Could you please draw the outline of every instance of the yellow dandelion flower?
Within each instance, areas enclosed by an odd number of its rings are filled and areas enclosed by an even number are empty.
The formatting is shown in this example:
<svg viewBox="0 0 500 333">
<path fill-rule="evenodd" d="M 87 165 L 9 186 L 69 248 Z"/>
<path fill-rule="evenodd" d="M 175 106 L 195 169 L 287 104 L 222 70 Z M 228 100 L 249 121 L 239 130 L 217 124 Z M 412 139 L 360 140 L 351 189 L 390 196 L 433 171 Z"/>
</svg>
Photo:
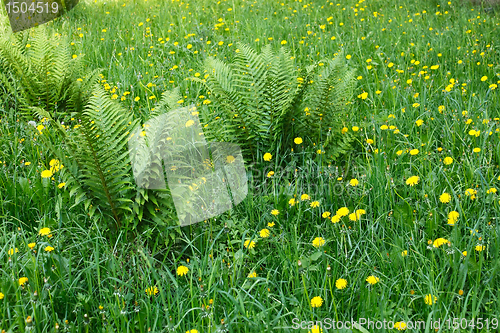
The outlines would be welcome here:
<svg viewBox="0 0 500 333">
<path fill-rule="evenodd" d="M 145 293 L 149 296 L 152 296 L 158 294 L 159 291 L 157 287 L 156 286 L 153 286 L 149 287 L 145 289 Z"/>
<path fill-rule="evenodd" d="M 446 244 L 450 242 L 444 238 L 438 238 L 432 243 L 434 248 L 439 248 L 441 245 Z"/>
<path fill-rule="evenodd" d="M 256 243 L 255 241 L 246 240 L 244 243 L 244 247 L 247 248 L 251 249 L 255 247 Z"/>
<path fill-rule="evenodd" d="M 45 170 L 41 172 L 41 177 L 44 178 L 48 178 L 52 177 L 53 173 L 51 170 Z"/>
<path fill-rule="evenodd" d="M 341 217 L 342 216 L 337 215 L 333 215 L 331 219 L 332 223 L 338 223 L 340 221 Z"/>
<path fill-rule="evenodd" d="M 432 304 L 437 302 L 437 297 L 433 295 L 429 294 L 425 296 L 424 299 L 425 304 L 429 305 L 433 305 Z"/>
<path fill-rule="evenodd" d="M 270 231 L 267 229 L 261 229 L 259 233 L 260 237 L 265 238 L 269 237 L 270 235 Z"/>
<path fill-rule="evenodd" d="M 367 277 L 366 281 L 372 285 L 373 285 L 379 282 L 380 279 L 379 278 L 372 275 L 372 276 Z"/>
<path fill-rule="evenodd" d="M 397 322 L 394 324 L 394 328 L 398 330 L 398 331 L 405 330 L 406 330 L 407 326 L 408 325 L 404 322 Z"/>
<path fill-rule="evenodd" d="M 337 279 L 335 284 L 337 289 L 341 290 L 342 289 L 346 288 L 348 283 L 347 284 L 347 280 L 340 278 L 341 279 Z"/>
<path fill-rule="evenodd" d="M 186 275 L 187 274 L 189 270 L 188 267 L 182 265 L 177 268 L 177 275 L 182 276 Z"/>
<path fill-rule="evenodd" d="M 322 303 L 323 305 L 323 300 L 320 296 L 316 296 L 311 299 L 311 306 L 316 308 L 317 307 L 321 307 Z"/>
<path fill-rule="evenodd" d="M 50 234 L 51 232 L 50 228 L 42 228 L 41 230 L 40 228 L 39 235 L 41 236 L 45 236 Z"/>
<path fill-rule="evenodd" d="M 347 216 L 349 213 L 349 209 L 346 207 L 342 207 L 340 208 L 336 211 L 336 215 L 341 216 L 339 217 Z"/>
<path fill-rule="evenodd" d="M 439 198 L 440 202 L 445 203 L 449 203 L 451 199 L 451 195 L 445 192 L 446 193 L 441 194 Z"/>
<path fill-rule="evenodd" d="M 321 237 L 317 237 L 313 240 L 312 244 L 314 247 L 318 248 L 324 245 L 325 244 L 325 240 Z"/>
<path fill-rule="evenodd" d="M 406 184 L 412 186 L 413 186 L 417 184 L 418 184 L 419 180 L 419 176 L 411 176 L 413 177 L 409 177 L 406 181 Z"/>
</svg>

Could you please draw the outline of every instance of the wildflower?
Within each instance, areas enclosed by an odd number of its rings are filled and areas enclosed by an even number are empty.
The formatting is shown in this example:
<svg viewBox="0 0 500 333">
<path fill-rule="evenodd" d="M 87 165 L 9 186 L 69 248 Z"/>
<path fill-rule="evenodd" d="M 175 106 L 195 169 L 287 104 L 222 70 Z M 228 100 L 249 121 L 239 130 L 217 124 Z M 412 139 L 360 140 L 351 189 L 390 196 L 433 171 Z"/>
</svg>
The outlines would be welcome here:
<svg viewBox="0 0 500 333">
<path fill-rule="evenodd" d="M 4 294 L 0 292 L 0 300 L 2 300 L 3 299 L 5 295 Z"/>
<path fill-rule="evenodd" d="M 379 128 L 382 130 L 387 130 L 388 128 L 388 126 L 387 125 L 383 125 Z"/>
<path fill-rule="evenodd" d="M 446 193 L 441 194 L 439 198 L 440 202 L 445 203 L 449 203 L 451 199 L 451 198 L 450 194 L 449 194 L 445 192 Z"/>
<path fill-rule="evenodd" d="M 268 227 L 274 227 L 275 226 L 275 222 L 270 222 L 266 225 L 268 225 Z"/>
<path fill-rule="evenodd" d="M 349 213 L 349 209 L 346 207 L 342 207 L 340 208 L 336 211 L 336 215 L 341 216 L 339 217 L 347 216 Z"/>
<path fill-rule="evenodd" d="M 297 144 L 301 144 L 303 142 L 302 138 L 298 137 L 297 136 L 294 140 L 294 143 Z"/>
<path fill-rule="evenodd" d="M 372 144 L 375 142 L 371 139 L 367 139 L 366 141 L 368 144 Z"/>
<path fill-rule="evenodd" d="M 451 211 L 448 215 L 448 224 L 450 225 L 454 225 L 456 221 L 457 221 L 459 217 L 459 213 L 455 211 Z"/>
<path fill-rule="evenodd" d="M 357 211 L 356 209 L 356 214 L 358 219 L 359 219 L 361 215 L 366 214 L 366 211 L 363 209 L 358 209 Z"/>
<path fill-rule="evenodd" d="M 34 242 L 30 243 L 29 242 L 28 246 L 31 250 L 32 249 L 36 246 L 36 243 Z"/>
<path fill-rule="evenodd" d="M 290 206 L 294 206 L 296 202 L 294 198 L 291 198 L 288 203 L 289 203 Z"/>
<path fill-rule="evenodd" d="M 406 184 L 412 186 L 416 185 L 417 183 L 418 185 L 419 180 L 419 176 L 413 176 L 411 177 L 406 180 Z"/>
<path fill-rule="evenodd" d="M 325 244 L 325 240 L 321 237 L 317 237 L 313 240 L 312 244 L 314 247 L 319 248 L 319 247 L 324 245 Z"/>
<path fill-rule="evenodd" d="M 17 247 L 16 249 L 15 247 L 15 250 L 12 248 L 8 251 L 9 256 L 10 255 L 12 255 L 15 253 L 13 252 L 17 253 L 19 252 Z"/>
<path fill-rule="evenodd" d="M 357 126 L 353 126 L 352 129 L 352 131 L 357 132 L 359 129 L 359 127 Z"/>
<path fill-rule="evenodd" d="M 63 188 L 66 184 L 65 182 L 61 182 L 63 183 L 59 183 L 58 186 L 59 189 Z"/>
<path fill-rule="evenodd" d="M 430 294 L 429 294 L 425 296 L 424 300 L 425 304 L 429 305 L 433 305 L 432 304 L 437 302 L 437 297 Z"/>
<path fill-rule="evenodd" d="M 408 254 L 407 250 L 403 250 L 405 251 L 402 251 L 401 255 L 403 256 L 401 257 L 406 257 Z"/>
<path fill-rule="evenodd" d="M 148 296 L 152 296 L 158 294 L 159 291 L 157 287 L 156 286 L 152 286 L 147 288 L 146 287 L 145 291 Z"/>
<path fill-rule="evenodd" d="M 350 185 L 352 186 L 355 186 L 359 184 L 359 181 L 358 180 L 354 178 L 355 179 L 351 179 L 350 181 Z"/>
<path fill-rule="evenodd" d="M 485 248 L 485 246 L 483 245 L 477 245 L 475 248 L 476 251 L 480 252 L 484 250 Z"/>
<path fill-rule="evenodd" d="M 44 249 L 46 252 L 50 252 L 54 250 L 54 247 L 50 246 L 45 247 Z"/>
<path fill-rule="evenodd" d="M 447 158 L 444 158 L 443 162 L 445 165 L 449 165 L 452 164 L 453 160 L 453 158 L 449 157 L 445 157 Z"/>
<path fill-rule="evenodd" d="M 20 286 L 24 285 L 27 281 L 28 283 L 28 278 L 26 277 L 22 277 L 20 278 L 19 278 L 18 282 Z"/>
<path fill-rule="evenodd" d="M 255 241 L 246 240 L 244 243 L 244 247 L 246 248 L 253 249 L 255 247 L 256 243 Z"/>
<path fill-rule="evenodd" d="M 363 92 L 363 93 L 357 96 L 359 98 L 364 100 L 365 99 L 368 97 L 368 93 L 367 92 Z"/>
<path fill-rule="evenodd" d="M 320 204 L 319 201 L 314 201 L 310 203 L 310 207 L 314 208 L 319 207 Z"/>
<path fill-rule="evenodd" d="M 341 217 L 342 216 L 337 215 L 333 215 L 331 219 L 332 223 L 338 223 L 340 221 Z"/>
<path fill-rule="evenodd" d="M 473 151 L 475 153 L 479 153 L 481 150 L 481 148 L 474 148 Z"/>
<path fill-rule="evenodd" d="M 487 190 L 487 194 L 494 193 L 492 194 L 497 193 L 497 189 L 495 188 L 491 188 Z"/>
<path fill-rule="evenodd" d="M 319 307 L 323 304 L 323 300 L 320 296 L 316 296 L 311 299 L 311 306 L 314 307 Z"/>
<path fill-rule="evenodd" d="M 259 237 L 265 238 L 269 237 L 270 233 L 271 232 L 267 229 L 262 229 L 259 234 L 261 236 Z"/>
<path fill-rule="evenodd" d="M 433 243 L 433 247 L 438 248 L 442 245 L 445 244 L 449 243 L 449 241 L 443 238 L 437 238 Z"/>
<path fill-rule="evenodd" d="M 276 209 L 273 209 L 271 212 L 272 215 L 277 216 L 279 213 L 280 212 Z"/>
<path fill-rule="evenodd" d="M 308 194 L 302 194 L 301 196 L 301 200 L 303 201 L 308 200 L 310 200 L 310 198 Z"/>
<path fill-rule="evenodd" d="M 41 177 L 44 178 L 48 178 L 52 177 L 53 174 L 51 170 L 45 170 L 41 172 Z"/>
<path fill-rule="evenodd" d="M 323 333 L 323 331 L 321 327 L 317 325 L 313 325 L 315 326 L 312 326 L 310 330 L 309 329 L 308 333 Z"/>
<path fill-rule="evenodd" d="M 401 150 L 399 150 L 395 153 L 399 156 L 404 152 Z"/>
<path fill-rule="evenodd" d="M 335 281 L 337 282 L 335 284 L 337 289 L 341 290 L 342 289 L 346 288 L 347 286 L 347 280 L 341 278 Z"/>
<path fill-rule="evenodd" d="M 252 272 L 248 274 L 248 278 L 253 278 L 257 277 L 257 275 L 255 271 Z"/>
<path fill-rule="evenodd" d="M 467 251 L 463 251 L 462 254 L 465 258 L 467 255 Z"/>
<path fill-rule="evenodd" d="M 186 331 L 186 333 L 199 333 L 199 331 L 195 329 L 191 329 L 193 330 Z"/>
<path fill-rule="evenodd" d="M 470 199 L 473 200 L 476 198 L 477 191 L 473 189 L 470 188 L 465 191 L 465 195 L 470 196 Z"/>
<path fill-rule="evenodd" d="M 410 151 L 410 155 L 412 155 L 413 156 L 418 154 L 419 152 L 419 150 L 417 149 L 413 149 L 411 150 Z"/>
<path fill-rule="evenodd" d="M 406 330 L 407 325 L 406 324 L 405 322 L 397 322 L 394 324 L 394 328 L 398 330 L 398 331 L 402 330 Z"/>
<path fill-rule="evenodd" d="M 268 171 L 267 177 L 269 178 L 273 176 L 275 174 L 274 171 L 270 171 L 269 173 Z"/>
<path fill-rule="evenodd" d="M 373 285 L 379 282 L 380 279 L 379 278 L 372 275 L 372 276 L 367 277 L 366 281 L 372 285 Z"/>
<path fill-rule="evenodd" d="M 425 122 L 421 119 L 418 119 L 416 122 L 417 127 L 419 127 Z"/>
<path fill-rule="evenodd" d="M 325 218 L 329 218 L 331 214 L 330 212 L 326 211 L 324 213 L 323 211 L 322 217 Z"/>
<path fill-rule="evenodd" d="M 24 165 L 26 166 L 28 166 L 32 163 L 30 162 L 25 162 Z"/>
<path fill-rule="evenodd" d="M 348 215 L 349 220 L 354 221 L 356 221 L 358 219 L 358 215 L 354 212 Z"/>
<path fill-rule="evenodd" d="M 39 234 L 40 236 L 44 236 L 49 235 L 51 231 L 50 228 L 42 228 L 41 230 L 40 228 Z"/>
<path fill-rule="evenodd" d="M 264 161 L 270 161 L 272 159 L 272 155 L 269 153 L 265 153 L 263 157 Z"/>
<path fill-rule="evenodd" d="M 488 78 L 487 76 L 482 76 L 481 79 L 482 82 L 486 81 Z"/>
<path fill-rule="evenodd" d="M 189 270 L 188 267 L 182 265 L 177 268 L 177 275 L 182 276 L 186 275 L 187 274 Z"/>
</svg>

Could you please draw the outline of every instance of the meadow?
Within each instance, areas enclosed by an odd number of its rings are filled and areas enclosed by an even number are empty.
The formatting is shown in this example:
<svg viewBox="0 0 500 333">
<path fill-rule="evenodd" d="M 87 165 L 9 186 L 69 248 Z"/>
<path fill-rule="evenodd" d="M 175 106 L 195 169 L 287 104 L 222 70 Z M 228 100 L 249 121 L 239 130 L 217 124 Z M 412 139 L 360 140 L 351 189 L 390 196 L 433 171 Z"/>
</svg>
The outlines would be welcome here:
<svg viewBox="0 0 500 333">
<path fill-rule="evenodd" d="M 219 216 L 180 228 L 169 194 L 136 189 L 125 156 L 104 154 L 125 149 L 126 141 L 110 127 L 110 137 L 87 126 L 59 103 L 46 103 L 35 95 L 23 95 L 0 80 L 0 332 L 382 332 L 494 332 L 499 331 L 500 291 L 500 107 L 500 11 L 455 0 L 403 1 L 206 1 L 119 0 L 115 1 L 82 1 L 64 16 L 39 27 L 12 35 L 5 10 L 0 10 L 0 40 L 26 56 L 43 46 L 39 32 L 64 49 L 66 61 L 91 74 L 71 79 L 83 85 L 95 79 L 98 93 L 89 99 L 96 107 L 83 115 L 99 123 L 99 111 L 109 107 L 112 122 L 126 126 L 141 125 L 164 110 L 193 105 L 200 109 L 200 120 L 208 139 L 240 143 L 245 149 L 249 193 L 241 203 Z M 299 102 L 276 136 L 265 132 L 274 126 L 273 110 L 249 115 L 251 136 L 238 121 L 254 97 L 247 97 L 229 118 L 222 113 L 224 101 L 210 90 L 209 57 L 228 64 L 251 49 L 283 56 L 273 65 L 278 76 L 301 85 L 321 83 L 325 70 L 339 66 L 352 81 L 342 92 L 347 99 L 337 113 L 304 107 L 316 100 Z M 81 179 L 90 181 L 86 187 L 71 178 L 80 165 L 92 164 L 87 147 L 77 133 L 91 133 L 90 146 L 96 144 L 106 167 L 116 171 L 118 179 L 110 188 L 123 205 L 115 208 L 109 196 L 100 196 L 98 180 L 90 182 L 100 169 L 86 168 Z M 30 88 L 29 77 L 10 77 L 11 86 Z M 358 321 L 354 328 L 330 328 L 329 322 Z M 380 328 L 369 325 L 360 319 L 393 323 Z M 317 70 L 314 79 L 307 80 L 308 65 Z M 330 116 L 332 127 L 316 126 Z M 29 108 L 20 102 L 23 97 L 38 108 Z M 8 62 L 0 48 L 0 68 Z"/>
</svg>

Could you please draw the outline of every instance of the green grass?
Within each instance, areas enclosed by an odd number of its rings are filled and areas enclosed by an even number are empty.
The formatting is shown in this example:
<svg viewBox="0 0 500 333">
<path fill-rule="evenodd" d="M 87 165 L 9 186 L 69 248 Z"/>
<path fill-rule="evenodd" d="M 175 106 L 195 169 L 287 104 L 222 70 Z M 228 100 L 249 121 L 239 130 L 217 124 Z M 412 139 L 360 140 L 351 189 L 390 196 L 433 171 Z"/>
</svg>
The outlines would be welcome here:
<svg viewBox="0 0 500 333">
<path fill-rule="evenodd" d="M 187 77 L 204 76 L 202 65 L 207 55 L 232 60 L 238 40 L 258 49 L 267 44 L 288 48 L 300 67 L 344 51 L 349 66 L 357 70 L 358 84 L 345 125 L 348 132 L 359 126 L 356 148 L 333 165 L 325 165 L 313 142 L 306 139 L 292 151 L 273 153 L 273 159 L 249 168 L 249 195 L 240 205 L 218 217 L 179 229 L 172 227 L 170 241 L 155 239 L 156 228 L 137 235 L 131 242 L 123 233 L 113 238 L 79 206 L 73 207 L 66 188 L 57 188 L 63 179 L 42 179 L 40 175 L 54 157 L 32 135 L 13 98 L 0 92 L 0 263 L 0 330 L 20 332 L 31 327 L 34 332 L 68 331 L 73 332 L 184 332 L 195 329 L 201 332 L 293 332 L 294 318 L 304 321 L 372 319 L 397 322 L 446 320 L 483 318 L 483 329 L 467 326 L 461 332 L 489 331 L 497 331 L 500 308 L 499 288 L 500 212 L 498 193 L 487 193 L 500 186 L 500 94 L 493 84 L 500 85 L 499 15 L 456 1 L 386 1 L 358 2 L 285 1 L 281 2 L 209 1 L 186 2 L 149 0 L 145 1 L 82 2 L 64 17 L 45 25 L 52 32 L 69 38 L 74 56 L 84 57 L 89 69 L 101 68 L 109 90 L 144 124 L 164 89 L 180 87 L 185 106 L 194 103 L 211 110 L 201 102 L 211 97 Z M 345 216 L 337 224 L 321 215 L 327 211 L 333 215 L 342 207 L 367 211 L 357 222 Z M 454 227 L 446 223 L 451 210 L 460 213 Z M 339 290 L 334 284 L 339 277 L 347 280 L 347 288 Z M 324 301 L 320 307 L 312 308 L 311 299 L 319 295 Z M 159 289 L 157 296 L 147 296 L 145 289 L 154 285 Z M 437 302 L 429 306 L 424 300 L 427 294 L 437 295 Z M 450 242 L 435 248 L 431 242 L 443 237 Z M 176 269 L 181 265 L 189 268 L 187 275 L 179 276 Z M 405 180 L 418 175 L 418 184 L 409 187 Z M 449 204 L 438 199 L 444 191 L 451 195 Z M 319 249 L 312 245 L 317 236 L 326 242 Z M 38 235 L 41 228 L 51 228 L 51 237 Z M 372 274 L 380 280 L 372 286 L 365 280 Z M 465 194 L 468 188 L 478 191 L 474 200 Z M 244 246 L 247 239 L 257 242 L 252 250 Z M 260 230 L 269 229 L 269 237 L 260 237 Z M 0 25 L 0 34 L 8 34 L 5 23 Z M 454 158 L 450 165 L 443 164 L 445 156 Z M 353 177 L 360 182 L 355 187 L 348 184 Z M 29 278 L 22 287 L 18 282 L 21 277 Z M 301 194 L 309 194 L 310 200 L 300 200 Z M 480 130 L 479 136 L 469 134 L 469 130 Z M 443 324 L 440 332 L 452 331 Z M 297 203 L 291 207 L 289 200 L 295 197 Z"/>
</svg>

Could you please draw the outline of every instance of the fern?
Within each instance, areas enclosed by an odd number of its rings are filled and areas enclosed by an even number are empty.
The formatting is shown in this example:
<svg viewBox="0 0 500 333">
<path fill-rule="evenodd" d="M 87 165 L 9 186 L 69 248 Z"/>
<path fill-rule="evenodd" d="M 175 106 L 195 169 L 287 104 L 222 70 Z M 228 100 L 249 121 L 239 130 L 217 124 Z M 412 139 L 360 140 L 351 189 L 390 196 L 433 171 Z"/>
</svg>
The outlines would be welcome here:
<svg viewBox="0 0 500 333">
<path fill-rule="evenodd" d="M 42 135 L 42 140 L 61 161 L 65 167 L 66 185 L 70 190 L 70 194 L 77 196 L 76 204 L 83 202 L 92 216 L 98 207 L 102 214 L 112 218 L 119 228 L 124 215 L 132 212 L 132 199 L 135 193 L 135 188 L 131 174 L 131 169 L 127 147 L 127 138 L 137 124 L 130 114 L 117 102 L 111 99 L 102 87 L 96 84 L 92 90 L 92 95 L 84 109 L 74 115 L 79 120 L 81 126 L 68 131 L 52 118 L 49 113 L 39 108 L 31 109 L 38 115 L 46 117 L 54 124 L 64 140 L 64 144 L 59 147 L 54 146 L 49 140 Z"/>
<path fill-rule="evenodd" d="M 40 107 L 50 112 L 54 118 L 60 119 L 66 114 L 64 110 L 68 108 L 76 108 L 71 104 L 72 98 L 71 93 L 76 91 L 72 88 L 78 78 L 82 76 L 84 69 L 82 57 L 72 58 L 67 42 L 63 39 L 56 37 L 48 37 L 46 30 L 42 27 L 32 30 L 33 36 L 29 38 L 28 31 L 12 35 L 8 38 L 0 38 L 0 85 L 13 94 L 21 104 L 21 108 L 27 118 L 31 115 L 29 111 L 30 107 Z"/>
<path fill-rule="evenodd" d="M 269 44 L 263 48 L 260 54 L 244 44 L 238 44 L 239 51 L 233 62 L 228 64 L 218 59 L 208 58 L 204 64 L 209 74 L 206 79 L 192 78 L 192 80 L 199 82 L 208 90 L 215 106 L 212 115 L 204 111 L 202 118 L 208 126 L 207 137 L 218 141 L 235 141 L 241 146 L 247 157 L 255 160 L 258 153 L 274 151 L 280 148 L 290 148 L 293 136 L 302 136 L 310 138 L 317 145 L 327 150 L 330 160 L 347 151 L 353 139 L 350 135 L 338 136 L 345 117 L 346 106 L 351 96 L 354 86 L 354 72 L 345 66 L 339 56 L 333 60 L 323 60 L 301 71 L 297 70 L 289 53 L 283 48 L 274 53 Z"/>
</svg>

